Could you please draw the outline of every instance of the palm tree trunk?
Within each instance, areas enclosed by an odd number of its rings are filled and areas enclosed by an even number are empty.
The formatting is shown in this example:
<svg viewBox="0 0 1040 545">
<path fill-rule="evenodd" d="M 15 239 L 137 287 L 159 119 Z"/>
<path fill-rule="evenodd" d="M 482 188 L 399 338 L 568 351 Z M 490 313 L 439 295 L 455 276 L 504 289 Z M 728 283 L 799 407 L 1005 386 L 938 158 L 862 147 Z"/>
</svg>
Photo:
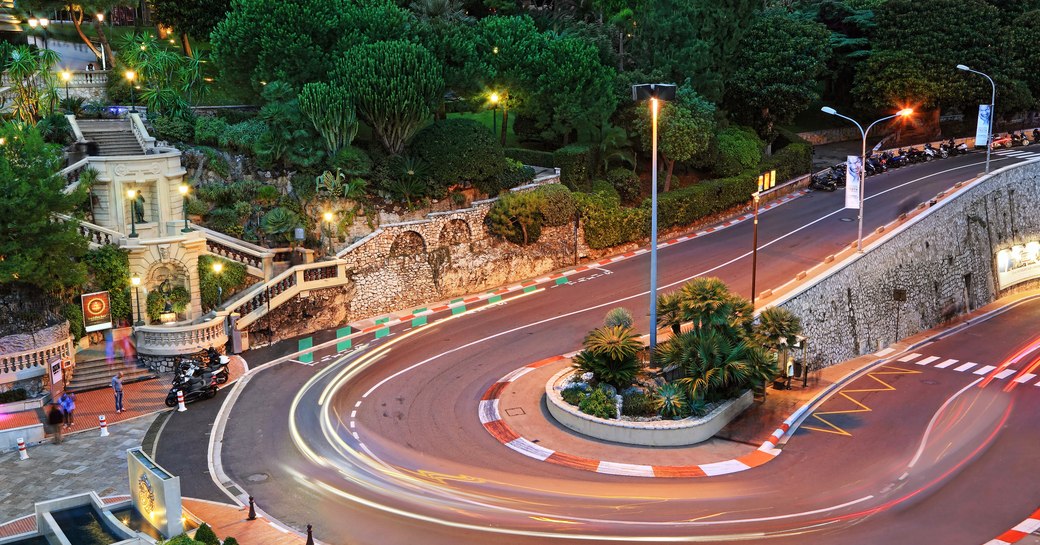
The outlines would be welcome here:
<svg viewBox="0 0 1040 545">
<path fill-rule="evenodd" d="M 103 28 L 102 22 L 95 18 L 94 23 L 99 39 L 103 47 L 106 56 L 108 60 L 108 65 L 111 70 L 115 70 L 115 60 L 113 52 Z"/>
<path fill-rule="evenodd" d="M 190 57 L 192 54 L 192 50 L 190 42 L 187 33 L 182 32 L 180 36 L 182 45 L 182 48 L 185 55 Z"/>
</svg>

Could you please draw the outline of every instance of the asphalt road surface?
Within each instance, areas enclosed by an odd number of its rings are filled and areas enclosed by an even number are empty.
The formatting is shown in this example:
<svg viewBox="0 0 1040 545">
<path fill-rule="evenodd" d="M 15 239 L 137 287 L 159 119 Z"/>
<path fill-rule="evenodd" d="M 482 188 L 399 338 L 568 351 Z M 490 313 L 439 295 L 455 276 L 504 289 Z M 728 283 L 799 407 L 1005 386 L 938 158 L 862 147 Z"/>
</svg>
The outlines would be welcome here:
<svg viewBox="0 0 1040 545">
<path fill-rule="evenodd" d="M 411 331 L 400 331 L 346 358 L 313 366 L 286 363 L 254 375 L 231 411 L 223 441 L 223 469 L 271 515 L 298 528 L 313 522 L 319 538 L 328 543 L 513 543 L 716 540 L 758 542 L 768 538 L 785 543 L 982 543 L 1016 524 L 1037 507 L 1040 484 L 1031 474 L 1038 429 L 1030 421 L 1040 407 L 1040 389 L 1030 384 L 1004 391 L 1010 381 L 909 362 L 891 362 L 862 376 L 821 405 L 775 460 L 750 471 L 703 479 L 650 479 L 604 475 L 540 462 L 505 448 L 485 431 L 477 417 L 477 403 L 487 387 L 508 372 L 536 360 L 576 349 L 581 337 L 617 305 L 636 311 L 636 328 L 647 329 L 647 255 L 590 270 L 571 282 Z M 851 243 L 856 234 L 855 211 L 842 209 L 843 194 L 814 192 L 761 215 L 758 289 L 774 288 Z M 721 277 L 737 292 L 749 294 L 751 223 L 746 222 L 660 250 L 660 290 L 664 292 L 699 274 Z M 891 171 L 867 180 L 866 233 L 895 218 L 906 209 L 982 171 L 981 153 Z M 1030 303 L 923 349 L 946 359 L 998 363 L 1031 340 L 1040 304 Z M 995 168 L 1019 160 L 995 156 Z M 163 437 L 158 448 L 173 448 Z"/>
</svg>

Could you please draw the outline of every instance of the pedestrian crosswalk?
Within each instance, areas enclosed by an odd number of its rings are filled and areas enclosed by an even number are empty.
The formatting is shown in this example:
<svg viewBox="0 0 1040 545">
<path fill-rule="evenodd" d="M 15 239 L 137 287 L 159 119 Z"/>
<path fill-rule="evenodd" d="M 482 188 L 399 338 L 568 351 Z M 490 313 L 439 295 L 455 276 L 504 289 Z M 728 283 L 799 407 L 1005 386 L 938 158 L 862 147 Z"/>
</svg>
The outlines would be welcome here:
<svg viewBox="0 0 1040 545">
<path fill-rule="evenodd" d="M 1021 159 L 1031 159 L 1040 157 L 1040 151 L 1012 150 L 997 150 L 992 153 L 996 155 L 1016 158 Z"/>
<path fill-rule="evenodd" d="M 1040 388 L 1040 380 L 1036 380 L 1039 375 L 1032 373 L 1021 373 L 1019 369 L 1003 368 L 998 370 L 998 366 L 976 362 L 966 361 L 934 355 L 926 356 L 920 353 L 912 352 L 895 358 L 897 362 L 916 365 L 933 367 L 937 369 L 947 369 L 954 372 L 983 376 L 988 376 L 992 375 L 992 379 L 1003 380 L 1013 377 L 1012 381 L 1019 384 L 1031 383 Z"/>
</svg>

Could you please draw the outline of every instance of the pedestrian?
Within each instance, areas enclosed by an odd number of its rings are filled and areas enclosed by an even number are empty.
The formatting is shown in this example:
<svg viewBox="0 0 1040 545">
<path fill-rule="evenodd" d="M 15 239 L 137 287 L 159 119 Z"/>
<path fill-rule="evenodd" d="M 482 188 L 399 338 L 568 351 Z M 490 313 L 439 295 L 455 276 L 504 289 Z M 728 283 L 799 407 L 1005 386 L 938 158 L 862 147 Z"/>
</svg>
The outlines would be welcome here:
<svg viewBox="0 0 1040 545">
<path fill-rule="evenodd" d="M 67 427 L 71 429 L 74 425 L 74 413 L 76 408 L 75 401 L 75 393 L 67 392 L 62 395 L 62 407 L 66 420 Z"/>
<path fill-rule="evenodd" d="M 116 376 L 112 378 L 111 384 L 114 394 L 116 414 L 123 412 L 123 388 L 122 379 L 123 373 L 119 371 Z"/>
<path fill-rule="evenodd" d="M 61 444 L 62 442 L 63 426 L 62 426 L 64 418 L 62 412 L 58 403 L 51 402 L 47 417 L 47 423 L 54 438 L 53 440 L 54 444 Z"/>
<path fill-rule="evenodd" d="M 61 411 L 63 418 L 62 428 L 65 429 L 70 428 L 69 421 L 68 403 L 69 403 L 68 393 L 63 393 L 57 402 Z"/>
<path fill-rule="evenodd" d="M 93 82 L 93 73 L 95 70 L 95 66 L 93 62 L 89 62 L 86 67 L 86 80 L 89 84 Z"/>
</svg>

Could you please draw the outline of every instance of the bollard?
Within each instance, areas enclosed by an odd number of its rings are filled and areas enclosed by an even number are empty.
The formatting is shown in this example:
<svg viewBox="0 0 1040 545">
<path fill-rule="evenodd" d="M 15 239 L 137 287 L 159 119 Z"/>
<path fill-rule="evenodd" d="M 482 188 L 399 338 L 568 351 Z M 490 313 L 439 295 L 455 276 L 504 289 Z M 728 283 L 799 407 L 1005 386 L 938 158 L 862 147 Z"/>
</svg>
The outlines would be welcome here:
<svg viewBox="0 0 1040 545">
<path fill-rule="evenodd" d="M 177 412 L 182 412 L 186 411 L 186 408 L 184 400 L 184 395 L 182 391 L 178 390 L 177 395 L 178 407 Z"/>
<path fill-rule="evenodd" d="M 315 545 L 312 532 L 312 525 L 308 524 L 307 527 L 307 536 L 306 545 Z"/>
<path fill-rule="evenodd" d="M 17 440 L 20 460 L 27 460 L 28 456 L 25 443 L 23 438 L 18 438 Z"/>
<path fill-rule="evenodd" d="M 110 435 L 107 429 L 107 423 L 105 415 L 99 415 L 100 437 L 107 437 Z"/>
<path fill-rule="evenodd" d="M 257 518 L 255 510 L 254 500 L 253 496 L 249 496 L 249 511 L 247 520 L 254 520 Z"/>
</svg>

